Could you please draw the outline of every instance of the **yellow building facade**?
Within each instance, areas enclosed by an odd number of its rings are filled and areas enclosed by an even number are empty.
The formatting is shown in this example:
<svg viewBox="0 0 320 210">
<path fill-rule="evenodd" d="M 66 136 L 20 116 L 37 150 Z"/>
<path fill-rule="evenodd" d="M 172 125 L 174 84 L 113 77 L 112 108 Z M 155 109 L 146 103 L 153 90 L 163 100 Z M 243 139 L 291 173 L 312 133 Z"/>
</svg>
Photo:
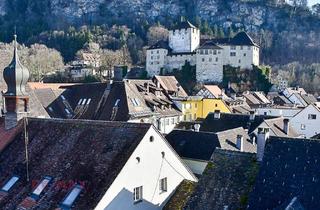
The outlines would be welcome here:
<svg viewBox="0 0 320 210">
<path fill-rule="evenodd" d="M 192 97 L 188 97 L 188 99 L 184 100 L 181 101 L 182 111 L 183 115 L 181 120 L 184 121 L 192 121 L 197 119 L 198 118 L 206 118 L 209 113 L 218 110 L 223 113 L 230 113 L 230 111 L 228 107 L 222 99 L 212 99 L 208 98 Z"/>
</svg>

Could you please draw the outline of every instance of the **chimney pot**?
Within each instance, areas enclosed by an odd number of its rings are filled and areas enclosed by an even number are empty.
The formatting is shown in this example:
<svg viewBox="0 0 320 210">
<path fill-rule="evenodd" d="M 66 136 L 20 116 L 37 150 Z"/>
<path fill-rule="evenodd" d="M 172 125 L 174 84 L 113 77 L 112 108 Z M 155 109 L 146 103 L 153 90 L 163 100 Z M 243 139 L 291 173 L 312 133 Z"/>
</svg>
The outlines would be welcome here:
<svg viewBox="0 0 320 210">
<path fill-rule="evenodd" d="M 283 120 L 283 127 L 284 125 L 283 129 L 286 135 L 289 135 L 289 118 L 288 120 L 287 118 Z"/>
<path fill-rule="evenodd" d="M 237 147 L 241 152 L 244 151 L 244 143 L 243 136 L 241 135 L 237 135 L 237 144 L 236 142 Z"/>
<path fill-rule="evenodd" d="M 262 161 L 263 159 L 264 154 L 264 150 L 266 142 L 269 137 L 269 128 L 264 128 L 260 127 L 259 129 L 258 127 L 257 144 L 257 159 L 258 161 Z"/>
</svg>

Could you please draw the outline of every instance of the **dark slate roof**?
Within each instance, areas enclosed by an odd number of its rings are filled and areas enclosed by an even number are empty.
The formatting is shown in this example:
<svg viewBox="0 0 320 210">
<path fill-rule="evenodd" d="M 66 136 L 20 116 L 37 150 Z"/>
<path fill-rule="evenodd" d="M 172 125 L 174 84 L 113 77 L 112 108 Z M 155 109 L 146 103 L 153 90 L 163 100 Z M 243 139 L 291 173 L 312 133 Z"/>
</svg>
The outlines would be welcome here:
<svg viewBox="0 0 320 210">
<path fill-rule="evenodd" d="M 102 101 L 107 98 L 109 93 L 110 85 L 107 81 L 107 83 L 91 83 L 75 85 L 67 87 L 65 91 L 61 94 L 66 98 L 72 109 L 74 119 L 94 119 L 97 112 Z"/>
<path fill-rule="evenodd" d="M 287 137 L 299 137 L 299 135 L 295 129 L 289 124 L 289 130 L 288 134 L 285 133 L 284 128 L 284 118 L 280 117 L 276 118 L 263 120 L 270 129 L 270 136 Z"/>
<path fill-rule="evenodd" d="M 284 203 L 288 203 L 295 197 L 297 197 L 302 206 L 306 209 L 318 209 L 320 205 L 320 176 L 319 172 L 320 164 L 320 141 L 316 140 L 302 139 L 270 137 L 266 144 L 265 149 L 264 156 L 260 171 L 256 181 L 255 186 L 249 200 L 249 209 L 272 209 L 276 208 Z"/>
<path fill-rule="evenodd" d="M 169 41 L 161 40 L 152 45 L 148 48 L 149 50 L 156 49 L 166 49 L 170 51 L 171 51 L 171 47 L 170 49 L 168 42 Z"/>
<path fill-rule="evenodd" d="M 207 41 L 200 45 L 201 46 L 197 49 L 218 49 L 216 50 L 223 49 L 217 45 L 214 41 L 210 40 Z"/>
<path fill-rule="evenodd" d="M 294 199 L 289 200 L 286 202 L 275 208 L 274 210 L 284 210 L 282 209 L 289 210 L 305 210 L 305 209 L 302 205 L 297 197 L 292 198 Z"/>
<path fill-rule="evenodd" d="M 245 31 L 237 33 L 233 38 L 227 38 L 211 39 L 212 42 L 217 44 L 226 45 L 230 45 L 247 46 L 258 46 L 255 42 Z"/>
<path fill-rule="evenodd" d="M 200 128 L 201 131 L 214 132 L 224 131 L 227 130 L 235 128 L 242 127 L 245 129 L 248 129 L 248 133 L 250 133 L 256 129 L 264 120 L 264 119 L 268 119 L 277 118 L 273 116 L 259 115 L 255 115 L 254 120 L 250 122 L 250 115 L 248 114 L 244 114 L 224 113 L 220 113 L 220 119 L 214 119 L 214 113 L 209 113 L 208 115 L 203 122 L 201 127 Z"/>
<path fill-rule="evenodd" d="M 246 205 L 246 201 L 254 183 L 255 177 L 258 171 L 258 166 L 255 160 L 255 155 L 247 153 L 222 150 L 218 149 L 214 152 L 213 161 L 208 164 L 191 197 L 183 209 L 186 210 L 193 210 L 197 209 L 201 210 L 224 209 L 225 206 L 228 206 L 228 209 L 245 209 Z"/>
<path fill-rule="evenodd" d="M 79 120 L 69 120 L 37 119 L 33 118 L 28 120 L 29 124 L 27 128 L 29 133 L 29 142 L 28 146 L 29 156 L 29 167 L 30 181 L 26 181 L 25 149 L 23 135 L 17 135 L 15 140 L 0 154 L 0 183 L 3 183 L 14 175 L 20 176 L 21 181 L 13 187 L 8 196 L 1 200 L 0 205 L 0 209 L 15 209 L 24 199 L 28 197 L 35 182 L 45 176 L 51 176 L 53 180 L 52 186 L 45 190 L 45 194 L 41 198 L 36 204 L 36 209 L 55 209 L 70 190 L 72 185 L 69 186 L 70 182 L 82 181 L 85 189 L 75 203 L 73 209 L 85 210 L 94 208 L 117 176 L 132 153 L 151 126 L 150 124 L 145 124 L 141 123 L 137 124 L 116 122 L 110 122 Z"/>
<path fill-rule="evenodd" d="M 253 41 L 253 40 L 246 32 L 243 31 L 238 33 L 231 39 L 231 44 L 236 45 L 254 46 L 258 45 Z"/>
<path fill-rule="evenodd" d="M 172 30 L 176 30 L 185 29 L 192 28 L 196 29 L 196 27 L 188 21 L 183 21 L 179 22 L 175 27 L 174 26 Z"/>
<path fill-rule="evenodd" d="M 163 208 L 163 210 L 180 210 L 183 208 L 190 197 L 196 185 L 196 183 L 191 181 L 185 180 L 183 180 L 177 188 L 173 194 Z"/>
<path fill-rule="evenodd" d="M 126 121 L 130 119 L 139 119 L 147 117 L 156 116 L 163 117 L 176 116 L 180 116 L 181 112 L 177 108 L 166 94 L 163 88 L 159 88 L 150 80 L 125 80 L 123 81 L 115 82 L 111 85 L 111 89 L 108 97 L 106 101 L 101 104 L 101 111 L 98 111 L 97 118 L 101 120 L 120 121 Z M 134 100 L 138 102 L 138 105 L 133 104 Z M 119 100 L 117 104 L 117 100 Z"/>
<path fill-rule="evenodd" d="M 195 124 L 199 124 L 201 125 L 204 119 L 197 119 L 197 121 L 182 121 L 178 123 L 175 127 L 175 129 L 188 130 L 194 130 L 194 126 Z"/>
<path fill-rule="evenodd" d="M 216 134 L 208 132 L 198 132 L 182 130 L 174 130 L 166 136 L 166 138 L 171 145 L 180 156 L 186 158 L 202 160 L 206 160 L 206 161 L 210 160 L 213 153 L 216 148 L 221 146 Z"/>
<path fill-rule="evenodd" d="M 212 155 L 216 148 L 222 148 L 220 149 L 239 151 L 237 147 L 237 136 L 240 135 L 243 137 L 244 142 L 244 152 L 256 153 L 256 146 L 252 144 L 252 143 L 248 135 L 242 127 L 216 133 L 206 132 L 197 132 L 189 130 L 174 130 L 165 137 L 171 145 L 179 155 L 184 158 L 195 159 L 200 160 L 207 161 L 211 160 Z"/>
</svg>

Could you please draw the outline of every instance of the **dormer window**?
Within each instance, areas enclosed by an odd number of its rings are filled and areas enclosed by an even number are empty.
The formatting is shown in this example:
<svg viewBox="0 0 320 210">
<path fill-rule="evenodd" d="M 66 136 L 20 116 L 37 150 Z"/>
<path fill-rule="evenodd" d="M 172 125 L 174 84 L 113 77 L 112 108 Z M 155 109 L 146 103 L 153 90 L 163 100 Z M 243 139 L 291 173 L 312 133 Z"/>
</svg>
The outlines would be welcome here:
<svg viewBox="0 0 320 210">
<path fill-rule="evenodd" d="M 76 200 L 79 196 L 82 190 L 83 190 L 83 186 L 79 185 L 80 184 L 76 184 L 71 191 L 64 199 L 61 204 L 60 207 L 63 209 L 67 208 L 70 209 Z"/>
<path fill-rule="evenodd" d="M 6 192 L 10 191 L 10 190 L 17 182 L 20 178 L 18 176 L 14 176 L 12 177 L 11 177 L 1 189 L 0 191 L 2 191 Z"/>
</svg>

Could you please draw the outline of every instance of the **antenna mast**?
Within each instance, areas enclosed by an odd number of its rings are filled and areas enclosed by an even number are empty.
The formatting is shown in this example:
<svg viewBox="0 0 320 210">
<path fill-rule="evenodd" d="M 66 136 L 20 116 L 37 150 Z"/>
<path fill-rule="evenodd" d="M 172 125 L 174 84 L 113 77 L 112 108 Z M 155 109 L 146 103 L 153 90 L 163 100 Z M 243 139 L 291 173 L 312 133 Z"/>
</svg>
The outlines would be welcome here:
<svg viewBox="0 0 320 210">
<path fill-rule="evenodd" d="M 26 174 L 27 180 L 29 183 L 30 178 L 29 180 L 29 163 L 28 148 L 28 142 L 29 144 L 28 136 L 27 127 L 28 121 L 26 116 L 24 119 L 24 134 L 25 146 L 25 150 L 26 166 Z"/>
</svg>

